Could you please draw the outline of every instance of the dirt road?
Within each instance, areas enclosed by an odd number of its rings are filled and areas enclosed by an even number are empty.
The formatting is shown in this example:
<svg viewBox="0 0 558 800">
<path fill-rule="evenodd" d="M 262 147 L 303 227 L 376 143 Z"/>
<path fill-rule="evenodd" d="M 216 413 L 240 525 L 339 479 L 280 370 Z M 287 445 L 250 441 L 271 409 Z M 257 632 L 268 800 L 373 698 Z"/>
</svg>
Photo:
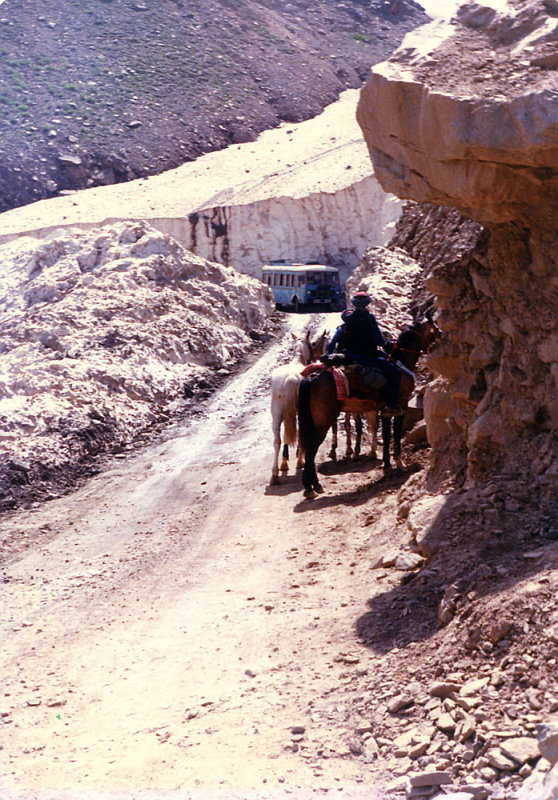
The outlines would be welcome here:
<svg viewBox="0 0 558 800">
<path fill-rule="evenodd" d="M 368 560 L 358 555 L 368 537 L 360 485 L 379 471 L 375 460 L 327 478 L 328 493 L 315 502 L 303 501 L 298 479 L 293 475 L 277 487 L 267 487 L 272 458 L 268 383 L 270 368 L 277 358 L 285 359 L 288 343 L 282 342 L 214 398 L 201 418 L 175 431 L 171 439 L 114 463 L 75 494 L 10 518 L 2 535 L 31 543 L 4 570 L 2 621 L 4 625 L 4 690 L 0 708 L 4 724 L 1 800 L 162 797 L 302 798 L 341 788 L 346 798 L 374 797 L 376 784 L 371 765 L 375 757 L 361 739 L 366 711 L 345 693 L 356 674 L 364 679 L 374 659 L 357 639 L 355 623 L 364 610 L 374 583 Z"/>
</svg>

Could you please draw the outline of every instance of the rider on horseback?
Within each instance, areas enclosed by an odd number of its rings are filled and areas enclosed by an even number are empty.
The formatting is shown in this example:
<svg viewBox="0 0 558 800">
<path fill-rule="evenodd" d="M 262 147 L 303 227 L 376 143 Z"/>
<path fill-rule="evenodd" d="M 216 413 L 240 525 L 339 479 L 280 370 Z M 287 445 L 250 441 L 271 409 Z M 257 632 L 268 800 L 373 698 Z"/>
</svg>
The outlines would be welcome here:
<svg viewBox="0 0 558 800">
<path fill-rule="evenodd" d="M 378 348 L 382 348 L 386 353 L 390 353 L 393 348 L 393 342 L 385 339 L 380 330 L 373 314 L 366 308 L 371 301 L 370 296 L 364 291 L 358 291 L 352 299 L 353 310 L 347 310 L 342 314 L 343 323 L 336 331 L 327 348 L 327 353 L 343 352 L 359 364 L 365 368 L 362 376 L 365 383 L 371 383 L 367 379 L 366 368 L 380 371 L 386 382 L 383 388 L 383 396 L 386 406 L 381 412 L 387 415 L 396 415 L 402 413 L 398 403 L 398 396 L 401 376 L 401 372 L 396 365 L 379 355 Z"/>
</svg>

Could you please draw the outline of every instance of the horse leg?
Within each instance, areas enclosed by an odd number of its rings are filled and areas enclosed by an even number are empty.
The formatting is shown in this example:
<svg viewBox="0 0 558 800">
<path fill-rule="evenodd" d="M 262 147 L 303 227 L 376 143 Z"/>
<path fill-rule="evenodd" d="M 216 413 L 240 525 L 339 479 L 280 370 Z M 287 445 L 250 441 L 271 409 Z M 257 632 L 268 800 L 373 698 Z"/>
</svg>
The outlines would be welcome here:
<svg viewBox="0 0 558 800">
<path fill-rule="evenodd" d="M 386 416 L 382 416 L 382 428 L 383 450 L 383 467 L 385 471 L 389 470 L 391 466 L 390 461 L 390 451 L 391 429 L 391 418 Z"/>
<path fill-rule="evenodd" d="M 297 445 L 296 452 L 297 459 L 296 462 L 296 469 L 299 470 L 303 467 L 304 461 L 304 452 L 299 442 Z"/>
<path fill-rule="evenodd" d="M 345 412 L 344 428 L 346 437 L 346 447 L 345 458 L 350 458 L 354 453 L 352 446 L 351 416 L 350 412 Z"/>
<path fill-rule="evenodd" d="M 319 446 L 321 442 L 314 438 L 311 444 L 307 446 L 302 474 L 302 482 L 304 490 L 304 496 L 308 498 L 313 498 L 315 493 L 323 493 L 323 488 L 319 481 L 316 470 L 315 459 Z"/>
<path fill-rule="evenodd" d="M 394 436 L 394 457 L 396 465 L 398 469 L 405 469 L 405 465 L 401 456 L 401 444 L 403 433 L 403 415 L 400 415 L 394 418 L 393 428 Z"/>
<path fill-rule="evenodd" d="M 303 379 L 300 385 L 298 410 L 299 418 L 299 435 L 301 445 L 305 452 L 305 459 L 302 477 L 305 497 L 312 498 L 315 493 L 322 493 L 323 489 L 318 479 L 315 462 L 315 458 L 319 448 L 340 412 L 340 405 L 337 399 L 333 379 L 325 372 L 311 380 L 307 378 Z"/>
<path fill-rule="evenodd" d="M 328 454 L 328 456 L 332 461 L 336 462 L 337 458 L 336 454 L 336 450 L 338 445 L 337 430 L 337 421 L 336 419 L 332 426 L 332 439 L 331 448 Z"/>
<path fill-rule="evenodd" d="M 282 461 L 280 467 L 280 471 L 286 473 L 288 472 L 288 461 L 289 457 L 288 446 L 286 443 L 283 446 L 282 457 Z"/>
<path fill-rule="evenodd" d="M 279 454 L 281 446 L 281 437 L 280 433 L 281 421 L 274 416 L 273 419 L 272 426 L 274 438 L 274 457 L 270 481 L 270 485 L 275 485 L 279 483 L 279 470 L 278 466 L 279 458 Z"/>
<path fill-rule="evenodd" d="M 369 412 L 367 415 L 367 424 L 371 437 L 371 446 L 370 455 L 372 458 L 376 458 L 377 450 L 377 439 L 378 419 L 377 412 Z"/>
<path fill-rule="evenodd" d="M 363 429 L 363 419 L 361 415 L 356 415 L 355 420 L 356 435 L 355 444 L 355 449 L 354 456 L 355 460 L 359 458 L 361 450 L 361 446 Z"/>
</svg>

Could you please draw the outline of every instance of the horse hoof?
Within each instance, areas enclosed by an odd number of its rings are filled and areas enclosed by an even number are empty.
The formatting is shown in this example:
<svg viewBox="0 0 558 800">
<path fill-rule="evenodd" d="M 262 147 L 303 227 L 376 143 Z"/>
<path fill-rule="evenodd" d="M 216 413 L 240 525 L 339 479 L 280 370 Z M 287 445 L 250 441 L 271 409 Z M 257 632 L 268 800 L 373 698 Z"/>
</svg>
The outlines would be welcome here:
<svg viewBox="0 0 558 800">
<path fill-rule="evenodd" d="M 315 498 L 315 493 L 313 489 L 306 489 L 303 494 L 304 498 L 310 500 Z"/>
<path fill-rule="evenodd" d="M 396 459 L 395 465 L 396 463 L 396 468 L 400 470 L 405 470 L 405 464 L 403 460 L 401 459 Z"/>
<path fill-rule="evenodd" d="M 269 485 L 279 485 L 280 482 L 279 479 L 278 475 L 272 475 L 270 480 Z"/>
<path fill-rule="evenodd" d="M 313 487 L 313 488 L 316 493 L 320 494 L 324 492 L 324 491 L 323 487 L 319 484 L 318 484 Z"/>
</svg>

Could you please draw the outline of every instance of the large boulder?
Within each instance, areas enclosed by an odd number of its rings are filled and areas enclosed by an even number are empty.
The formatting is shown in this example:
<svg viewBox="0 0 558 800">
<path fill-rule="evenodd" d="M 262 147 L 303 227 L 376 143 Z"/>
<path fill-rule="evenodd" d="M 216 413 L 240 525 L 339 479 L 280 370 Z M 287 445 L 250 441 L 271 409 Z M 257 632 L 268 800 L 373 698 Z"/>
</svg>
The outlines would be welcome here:
<svg viewBox="0 0 558 800">
<path fill-rule="evenodd" d="M 484 3 L 465 3 L 450 22 L 437 21 L 407 36 L 392 60 L 377 65 L 361 95 L 358 115 L 380 182 L 398 196 L 457 206 L 467 215 L 484 222 L 500 222 L 523 219 L 526 211 L 538 215 L 558 186 L 558 98 L 556 94 L 558 57 L 548 60 L 558 41 L 558 27 L 555 4 L 526 0 L 500 13 Z M 542 49 L 549 50 L 549 58 L 541 58 Z"/>
</svg>

